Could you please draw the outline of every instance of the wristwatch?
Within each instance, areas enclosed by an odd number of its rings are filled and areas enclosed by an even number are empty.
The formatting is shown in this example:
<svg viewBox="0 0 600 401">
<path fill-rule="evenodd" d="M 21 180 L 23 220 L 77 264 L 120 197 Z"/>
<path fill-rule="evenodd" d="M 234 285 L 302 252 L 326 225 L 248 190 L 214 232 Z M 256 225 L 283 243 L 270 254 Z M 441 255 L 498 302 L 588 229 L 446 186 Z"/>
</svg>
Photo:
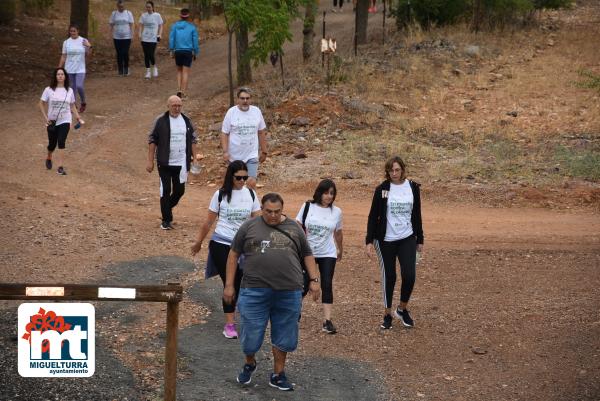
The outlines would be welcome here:
<svg viewBox="0 0 600 401">
<path fill-rule="evenodd" d="M 310 277 L 309 282 L 314 282 L 319 283 L 320 281 L 321 280 L 317 277 L 313 278 L 311 278 Z"/>
</svg>

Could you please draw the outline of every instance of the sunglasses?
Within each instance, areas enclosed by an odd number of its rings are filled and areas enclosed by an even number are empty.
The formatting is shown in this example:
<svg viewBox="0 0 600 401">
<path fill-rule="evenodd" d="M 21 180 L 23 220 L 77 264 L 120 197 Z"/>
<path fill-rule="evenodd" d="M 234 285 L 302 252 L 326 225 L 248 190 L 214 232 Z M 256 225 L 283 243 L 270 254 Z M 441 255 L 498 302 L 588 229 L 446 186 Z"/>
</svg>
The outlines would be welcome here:
<svg viewBox="0 0 600 401">
<path fill-rule="evenodd" d="M 238 176 L 234 175 L 233 177 L 238 181 L 244 180 L 242 181 L 247 181 L 249 177 L 248 175 L 244 176 Z"/>
<path fill-rule="evenodd" d="M 240 100 L 248 100 L 251 98 L 249 97 L 239 97 Z"/>
</svg>

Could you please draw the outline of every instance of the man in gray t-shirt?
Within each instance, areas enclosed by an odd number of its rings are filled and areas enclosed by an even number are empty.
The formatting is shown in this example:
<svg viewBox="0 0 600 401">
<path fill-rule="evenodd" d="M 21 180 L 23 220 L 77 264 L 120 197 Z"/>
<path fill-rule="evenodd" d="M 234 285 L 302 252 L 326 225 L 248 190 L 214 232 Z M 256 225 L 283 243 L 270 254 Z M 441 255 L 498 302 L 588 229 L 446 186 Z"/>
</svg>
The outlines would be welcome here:
<svg viewBox="0 0 600 401">
<path fill-rule="evenodd" d="M 296 222 L 282 215 L 283 199 L 277 193 L 268 193 L 262 199 L 262 215 L 251 219 L 242 224 L 233 240 L 227 263 L 226 280 L 223 296 L 224 302 L 232 302 L 234 293 L 234 281 L 238 258 L 244 254 L 243 271 L 244 273 L 238 298 L 237 307 L 241 318 L 240 341 L 245 357 L 245 364 L 237 379 L 239 383 L 250 384 L 252 374 L 256 369 L 255 355 L 262 345 L 267 324 L 271 322 L 271 341 L 274 360 L 274 369 L 268 384 L 281 390 L 294 390 L 286 376 L 284 370 L 287 353 L 295 350 L 298 342 L 298 324 L 302 303 L 303 278 L 301 257 L 309 276 L 309 289 L 313 299 L 317 301 L 320 291 L 320 284 L 314 259 L 304 233 Z"/>
</svg>

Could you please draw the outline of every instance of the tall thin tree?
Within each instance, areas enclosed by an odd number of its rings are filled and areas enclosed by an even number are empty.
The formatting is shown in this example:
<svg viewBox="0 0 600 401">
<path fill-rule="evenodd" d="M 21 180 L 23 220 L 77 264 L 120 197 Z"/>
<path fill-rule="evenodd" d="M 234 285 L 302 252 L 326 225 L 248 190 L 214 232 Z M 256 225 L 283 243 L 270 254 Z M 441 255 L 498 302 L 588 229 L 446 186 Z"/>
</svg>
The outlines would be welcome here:
<svg viewBox="0 0 600 401">
<path fill-rule="evenodd" d="M 70 24 L 76 24 L 79 28 L 79 33 L 81 36 L 88 37 L 88 26 L 89 4 L 89 0 L 71 0 Z"/>
</svg>

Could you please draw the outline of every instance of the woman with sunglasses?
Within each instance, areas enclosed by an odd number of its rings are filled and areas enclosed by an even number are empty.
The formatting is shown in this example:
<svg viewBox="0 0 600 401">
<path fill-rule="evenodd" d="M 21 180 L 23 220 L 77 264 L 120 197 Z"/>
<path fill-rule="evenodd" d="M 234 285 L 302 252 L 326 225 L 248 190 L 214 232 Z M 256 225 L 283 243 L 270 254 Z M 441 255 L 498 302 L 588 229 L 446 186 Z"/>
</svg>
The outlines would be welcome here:
<svg viewBox="0 0 600 401">
<path fill-rule="evenodd" d="M 235 160 L 228 165 L 222 187 L 214 193 L 209 205 L 207 216 L 200 228 L 197 239 L 191 249 L 191 254 L 195 255 L 200 251 L 203 242 L 215 220 L 217 221 L 214 232 L 209 243 L 209 251 L 207 261 L 206 278 L 219 274 L 224 285 L 226 281 L 226 264 L 232 241 L 239 228 L 246 220 L 259 214 L 260 210 L 260 204 L 254 191 L 244 185 L 249 178 L 247 165 L 243 161 Z M 225 316 L 225 322 L 223 334 L 226 338 L 237 338 L 238 334 L 235 327 L 234 318 L 236 299 L 235 297 L 232 303 L 228 304 L 223 301 L 223 309 Z M 237 298 L 242 277 L 242 271 L 238 269 L 235 279 L 235 293 Z"/>
<path fill-rule="evenodd" d="M 335 182 L 329 179 L 325 179 L 320 182 L 315 190 L 312 200 L 305 203 L 299 211 L 296 219 L 306 232 L 307 239 L 320 272 L 324 321 L 321 331 L 334 335 L 337 331 L 331 320 L 333 297 L 333 291 L 332 286 L 335 267 L 337 261 L 341 261 L 343 252 L 342 213 L 339 207 L 333 205 L 337 194 Z"/>
<path fill-rule="evenodd" d="M 385 165 L 385 174 L 386 180 L 375 189 L 368 218 L 366 240 L 366 252 L 369 259 L 376 253 L 382 276 L 383 297 L 384 305 L 384 318 L 380 328 L 385 329 L 392 329 L 392 306 L 394 289 L 396 282 L 396 258 L 400 263 L 401 282 L 400 301 L 393 313 L 405 327 L 413 327 L 414 323 L 407 309 L 407 305 L 414 287 L 416 275 L 416 258 L 417 252 L 422 252 L 424 239 L 421 215 L 420 185 L 414 181 L 407 179 L 407 170 L 404 162 L 400 157 L 396 156 L 389 159 Z"/>
</svg>

